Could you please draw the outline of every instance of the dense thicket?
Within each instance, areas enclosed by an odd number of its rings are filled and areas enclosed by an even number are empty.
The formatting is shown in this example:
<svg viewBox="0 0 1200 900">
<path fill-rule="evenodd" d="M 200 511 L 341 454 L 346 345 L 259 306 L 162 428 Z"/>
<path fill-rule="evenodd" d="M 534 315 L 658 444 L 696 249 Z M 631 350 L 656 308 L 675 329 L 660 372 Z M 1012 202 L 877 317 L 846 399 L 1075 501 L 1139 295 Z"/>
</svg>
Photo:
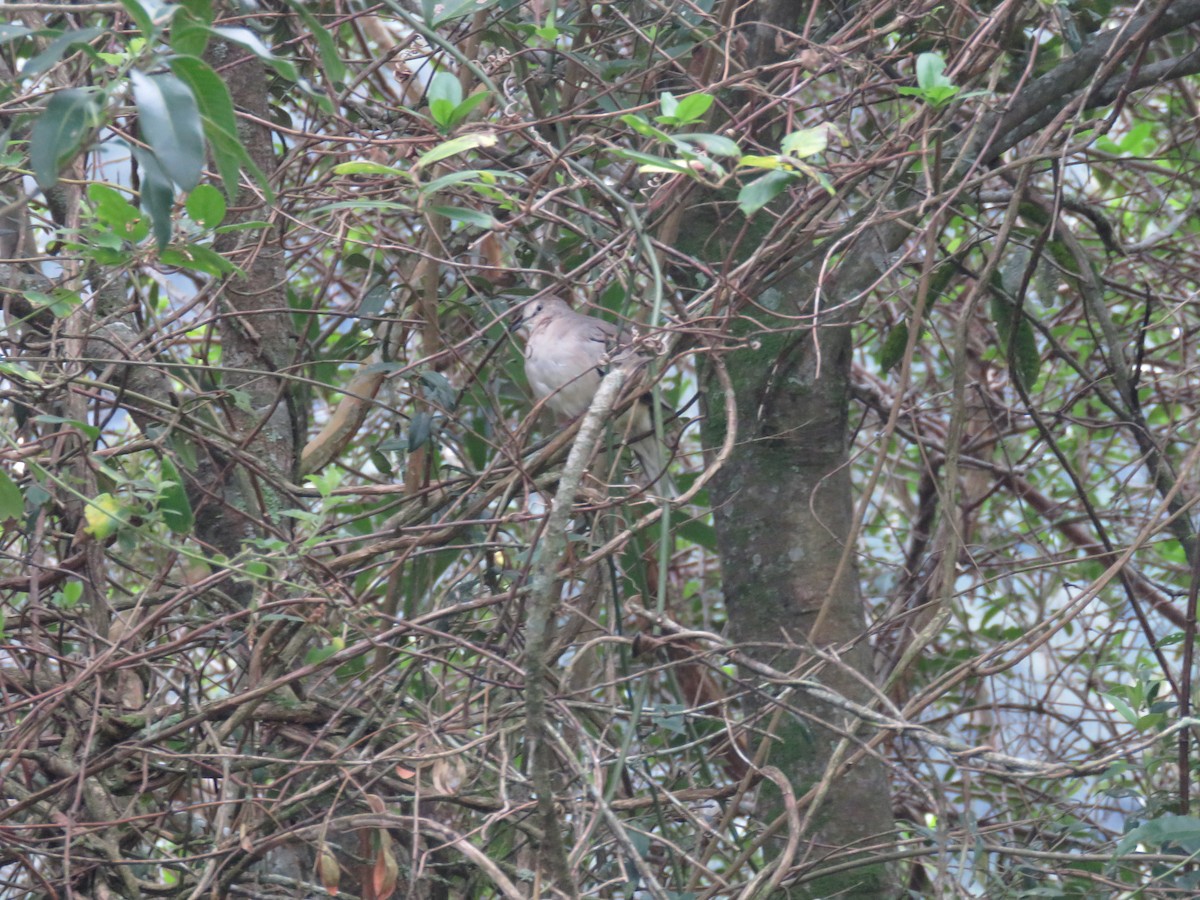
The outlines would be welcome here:
<svg viewBox="0 0 1200 900">
<path fill-rule="evenodd" d="M 1200 826 L 1194 807 L 1197 412 L 1197 0 L 1139 3 L 531 2 L 122 0 L 118 3 L 6 3 L 0 31 L 0 294 L 6 318 L 0 341 L 0 896 L 700 897 L 1193 895 Z M 669 503 L 647 491 L 603 408 L 567 424 L 532 405 L 509 313 L 542 290 L 621 326 L 641 355 L 607 365 L 602 405 L 653 392 L 679 492 Z"/>
</svg>

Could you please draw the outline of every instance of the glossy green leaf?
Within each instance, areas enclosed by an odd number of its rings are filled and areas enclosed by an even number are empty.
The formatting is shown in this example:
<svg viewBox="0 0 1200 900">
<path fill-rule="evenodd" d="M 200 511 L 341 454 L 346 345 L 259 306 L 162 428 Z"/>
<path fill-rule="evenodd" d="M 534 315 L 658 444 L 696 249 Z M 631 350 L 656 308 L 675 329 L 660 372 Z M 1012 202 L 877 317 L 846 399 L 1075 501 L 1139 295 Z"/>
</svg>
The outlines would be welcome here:
<svg viewBox="0 0 1200 900">
<path fill-rule="evenodd" d="M 684 174 L 689 175 L 693 174 L 692 170 L 685 162 L 667 159 L 636 151 L 619 149 L 614 149 L 612 154 L 638 163 L 646 170 L 665 172 L 673 174 Z"/>
<path fill-rule="evenodd" d="M 205 52 L 212 34 L 211 30 L 208 26 L 212 21 L 202 19 L 186 9 L 177 9 L 171 25 L 170 36 L 170 47 L 177 53 L 188 56 L 199 57 Z"/>
<path fill-rule="evenodd" d="M 44 384 L 45 380 L 42 375 L 22 363 L 0 359 L 0 372 L 9 377 L 27 381 L 34 384 Z"/>
<path fill-rule="evenodd" d="M 207 184 L 200 184 L 192 191 L 187 200 L 185 206 L 190 218 L 199 225 L 206 228 L 216 228 L 224 220 L 227 210 L 225 199 L 219 190 Z"/>
<path fill-rule="evenodd" d="M 30 136 L 30 155 L 36 181 L 43 190 L 51 189 L 57 182 L 60 168 L 79 151 L 84 138 L 96 123 L 98 108 L 96 93 L 85 89 L 70 89 L 54 94 L 33 125 Z"/>
<path fill-rule="evenodd" d="M 426 23 L 434 27 L 438 27 L 444 24 L 460 18 L 477 14 L 497 4 L 501 0 L 446 0 L 422 0 L 421 4 Z"/>
<path fill-rule="evenodd" d="M 212 0 L 179 0 L 179 6 L 186 10 L 199 20 L 205 23 L 211 23 L 213 19 Z"/>
<path fill-rule="evenodd" d="M 289 60 L 274 55 L 271 51 L 253 31 L 244 27 L 214 26 L 211 31 L 222 39 L 235 43 L 243 47 L 270 66 L 281 76 L 290 81 L 295 82 L 299 81 L 299 76 L 294 64 Z"/>
<path fill-rule="evenodd" d="M 163 456 L 161 463 L 163 480 L 160 486 L 157 501 L 157 505 L 163 516 L 163 520 L 170 530 L 177 534 L 189 534 L 194 525 L 194 515 L 180 474 L 169 457 Z"/>
<path fill-rule="evenodd" d="M 142 214 L 126 197 L 121 191 L 104 184 L 94 182 L 88 185 L 87 193 L 92 204 L 98 221 L 109 229 L 122 240 L 136 242 L 144 238 L 149 229 Z"/>
<path fill-rule="evenodd" d="M 652 139 L 667 143 L 672 143 L 672 137 L 665 132 L 653 126 L 639 115 L 627 114 L 620 117 L 620 121 L 627 125 L 636 132 Z"/>
<path fill-rule="evenodd" d="M 518 183 L 523 183 L 527 180 L 518 173 L 493 170 L 470 169 L 451 172 L 434 179 L 420 188 L 420 194 L 431 194 L 450 186 L 463 183 L 472 183 L 497 184 L 500 179 L 510 179 Z"/>
<path fill-rule="evenodd" d="M 90 441 L 94 441 L 98 439 L 101 433 L 98 427 L 79 420 L 47 414 L 43 414 L 34 417 L 33 421 L 45 424 L 69 426 L 68 428 L 76 430 L 82 434 Z"/>
<path fill-rule="evenodd" d="M 134 155 L 138 163 L 141 176 L 141 191 L 140 206 L 150 216 L 154 237 L 159 247 L 163 248 L 170 242 L 172 231 L 172 211 L 174 199 L 174 187 L 172 181 L 160 164 L 156 155 L 141 148 L 135 148 Z"/>
<path fill-rule="evenodd" d="M 20 519 L 24 513 L 24 495 L 19 487 L 4 470 L 0 468 L 0 522 L 9 519 Z"/>
<path fill-rule="evenodd" d="M 23 292 L 25 297 L 34 306 L 48 309 L 55 317 L 64 318 L 69 315 L 81 304 L 82 300 L 79 294 L 60 287 L 49 294 L 31 290 Z"/>
<path fill-rule="evenodd" d="M 238 271 L 234 265 L 210 248 L 199 244 L 189 244 L 183 247 L 173 247 L 162 250 L 159 255 L 160 260 L 164 265 L 176 266 L 183 269 L 200 272 L 217 277 Z"/>
<path fill-rule="evenodd" d="M 908 344 L 909 330 L 907 322 L 902 321 L 890 330 L 881 347 L 878 356 L 878 362 L 881 373 L 885 374 L 901 362 Z"/>
<path fill-rule="evenodd" d="M 673 137 L 673 142 L 677 147 L 681 145 L 694 145 L 709 154 L 725 157 L 737 157 L 742 153 L 737 143 L 730 139 L 721 135 L 702 133 L 692 133 Z"/>
<path fill-rule="evenodd" d="M 448 118 L 447 128 L 452 129 L 466 120 L 472 111 L 492 96 L 489 91 L 477 91 L 453 108 L 450 112 Z"/>
<path fill-rule="evenodd" d="M 407 437 L 407 451 L 411 453 L 428 443 L 432 430 L 432 419 L 429 413 L 421 411 L 413 415 Z"/>
<path fill-rule="evenodd" d="M 189 87 L 173 74 L 147 75 L 134 69 L 131 74 L 141 133 L 170 178 L 185 191 L 191 191 L 198 183 L 203 170 L 205 149 L 204 132 L 196 99 Z"/>
<path fill-rule="evenodd" d="M 739 207 L 745 215 L 750 215 L 759 210 L 784 191 L 796 178 L 795 174 L 785 171 L 772 171 L 764 174 L 745 185 L 739 193 L 738 198 Z"/>
<path fill-rule="evenodd" d="M 436 100 L 444 100 L 450 102 L 451 108 L 462 101 L 462 90 L 460 80 L 454 75 L 445 71 L 439 71 L 432 78 L 427 91 L 427 98 L 430 103 Z"/>
<path fill-rule="evenodd" d="M 919 87 L 925 90 L 942 87 L 952 86 L 952 82 L 944 75 L 946 65 L 945 61 L 939 54 L 927 52 L 919 55 L 917 60 L 916 67 L 917 78 Z"/>
<path fill-rule="evenodd" d="M 695 93 L 687 96 L 678 101 L 673 114 L 676 119 L 685 124 L 693 122 L 704 116 L 712 105 L 715 99 L 712 95 L 704 93 Z"/>
<path fill-rule="evenodd" d="M 230 94 L 222 79 L 203 61 L 194 57 L 176 56 L 168 60 L 172 72 L 190 88 L 199 108 L 205 134 L 208 138 L 227 198 L 233 199 L 237 194 L 239 174 L 243 167 L 250 172 L 270 200 L 274 194 L 267 179 L 245 150 L 238 137 L 237 123 Z"/>
<path fill-rule="evenodd" d="M 20 25 L 9 23 L 0 23 L 0 45 L 5 44 L 34 33 L 34 29 Z"/>
<path fill-rule="evenodd" d="M 1115 851 L 1115 855 L 1120 857 L 1137 851 L 1140 844 L 1157 850 L 1169 844 L 1183 849 L 1193 854 L 1200 845 L 1200 819 L 1189 816 L 1166 814 L 1146 822 L 1132 829 L 1123 836 Z"/>
</svg>

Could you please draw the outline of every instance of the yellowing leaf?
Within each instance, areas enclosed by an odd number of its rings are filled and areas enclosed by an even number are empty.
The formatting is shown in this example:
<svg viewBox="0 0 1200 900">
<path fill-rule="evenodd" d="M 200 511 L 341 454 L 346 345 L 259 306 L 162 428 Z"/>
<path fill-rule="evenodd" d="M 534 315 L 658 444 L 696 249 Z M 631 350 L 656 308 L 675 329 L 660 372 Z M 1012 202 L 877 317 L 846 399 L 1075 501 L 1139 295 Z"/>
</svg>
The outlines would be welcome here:
<svg viewBox="0 0 1200 900">
<path fill-rule="evenodd" d="M 103 540 L 113 533 L 121 523 L 121 514 L 122 509 L 120 501 L 107 492 L 98 495 L 87 503 L 84 512 L 87 525 L 85 530 L 98 540 Z"/>
</svg>

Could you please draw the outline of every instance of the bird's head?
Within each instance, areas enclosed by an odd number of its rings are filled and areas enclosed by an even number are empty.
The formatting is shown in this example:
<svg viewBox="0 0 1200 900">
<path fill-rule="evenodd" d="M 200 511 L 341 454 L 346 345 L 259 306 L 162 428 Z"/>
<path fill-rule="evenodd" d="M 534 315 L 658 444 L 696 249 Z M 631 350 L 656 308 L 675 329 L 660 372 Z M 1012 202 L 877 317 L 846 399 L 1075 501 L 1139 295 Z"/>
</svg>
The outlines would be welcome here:
<svg viewBox="0 0 1200 900">
<path fill-rule="evenodd" d="M 570 309 L 565 302 L 556 296 L 549 295 L 531 298 L 519 305 L 514 319 L 509 327 L 510 331 L 520 333 L 524 338 L 529 335 L 538 322 L 557 314 Z"/>
</svg>

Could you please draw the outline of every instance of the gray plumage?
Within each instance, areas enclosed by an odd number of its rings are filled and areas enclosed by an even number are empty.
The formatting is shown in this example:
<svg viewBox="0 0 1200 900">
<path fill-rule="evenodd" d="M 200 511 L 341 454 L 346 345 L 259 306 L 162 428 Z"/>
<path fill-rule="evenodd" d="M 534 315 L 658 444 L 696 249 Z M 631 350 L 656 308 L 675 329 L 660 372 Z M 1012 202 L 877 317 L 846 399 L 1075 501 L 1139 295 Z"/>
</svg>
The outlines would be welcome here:
<svg viewBox="0 0 1200 900">
<path fill-rule="evenodd" d="M 548 296 L 527 301 L 520 310 L 520 318 L 515 327 L 524 337 L 525 372 L 536 399 L 543 400 L 554 412 L 573 420 L 586 412 L 601 382 L 610 353 L 627 342 L 618 327 L 610 323 L 575 312 L 560 297 Z M 629 444 L 649 482 L 662 494 L 673 497 L 674 492 L 666 466 L 668 455 L 655 435 L 649 395 L 638 398 L 616 422 L 617 431 L 633 439 Z"/>
</svg>

